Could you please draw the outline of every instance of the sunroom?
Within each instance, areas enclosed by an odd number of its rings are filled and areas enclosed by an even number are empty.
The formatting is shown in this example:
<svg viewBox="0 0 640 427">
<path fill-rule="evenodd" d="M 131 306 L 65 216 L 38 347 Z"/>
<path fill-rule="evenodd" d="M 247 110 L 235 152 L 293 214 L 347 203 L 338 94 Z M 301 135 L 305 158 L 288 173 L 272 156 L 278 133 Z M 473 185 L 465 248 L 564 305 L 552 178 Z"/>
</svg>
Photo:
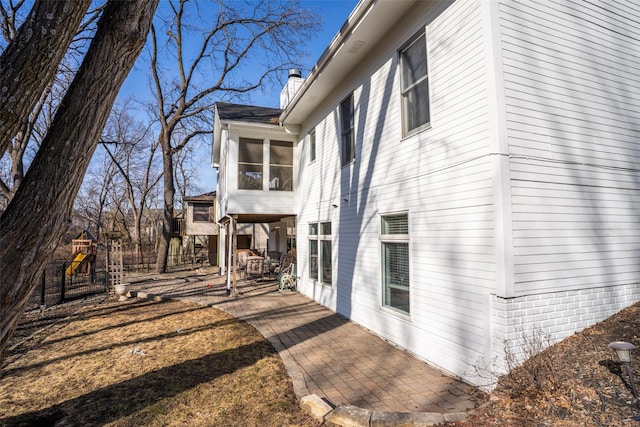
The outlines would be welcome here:
<svg viewBox="0 0 640 427">
<path fill-rule="evenodd" d="M 242 249 L 248 249 L 266 258 L 291 251 L 295 246 L 295 165 L 296 135 L 287 132 L 278 122 L 280 109 L 221 103 L 215 105 L 215 115 L 212 158 L 212 165 L 218 169 L 217 198 L 218 207 L 217 221 L 224 226 L 221 232 L 221 266 L 233 265 L 232 255 Z"/>
</svg>

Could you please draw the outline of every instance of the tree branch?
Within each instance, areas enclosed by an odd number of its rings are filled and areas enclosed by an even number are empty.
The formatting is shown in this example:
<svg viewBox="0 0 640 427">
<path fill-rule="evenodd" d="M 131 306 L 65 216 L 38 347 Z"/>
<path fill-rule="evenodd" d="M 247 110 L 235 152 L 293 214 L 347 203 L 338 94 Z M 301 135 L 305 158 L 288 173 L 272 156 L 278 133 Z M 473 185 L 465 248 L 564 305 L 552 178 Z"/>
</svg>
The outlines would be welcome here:
<svg viewBox="0 0 640 427">
<path fill-rule="evenodd" d="M 29 15 L 0 57 L 0 156 L 3 155 L 22 124 L 22 119 L 30 113 L 47 84 L 49 84 L 55 75 L 57 67 L 74 37 L 79 24 L 92 0 L 61 0 L 57 1 L 37 0 Z"/>
</svg>

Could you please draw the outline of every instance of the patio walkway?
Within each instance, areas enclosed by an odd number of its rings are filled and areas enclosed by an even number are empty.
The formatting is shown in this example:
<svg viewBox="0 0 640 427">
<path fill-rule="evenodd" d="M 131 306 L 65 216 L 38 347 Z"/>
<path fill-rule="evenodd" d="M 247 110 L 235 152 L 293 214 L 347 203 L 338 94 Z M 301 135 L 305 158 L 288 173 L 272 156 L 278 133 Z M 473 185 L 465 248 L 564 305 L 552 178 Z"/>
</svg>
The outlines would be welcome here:
<svg viewBox="0 0 640 427">
<path fill-rule="evenodd" d="M 161 275 L 129 276 L 125 279 L 131 283 L 131 289 L 141 295 L 156 296 L 195 302 L 219 308 L 253 325 L 270 341 L 279 352 L 293 381 L 295 391 L 298 399 L 313 393 L 335 405 L 350 405 L 381 412 L 428 412 L 455 413 L 471 410 L 484 402 L 484 395 L 474 387 L 447 376 L 342 317 L 296 292 L 277 292 L 275 282 L 238 281 L 239 297 L 227 297 L 224 279 L 210 269 Z"/>
</svg>

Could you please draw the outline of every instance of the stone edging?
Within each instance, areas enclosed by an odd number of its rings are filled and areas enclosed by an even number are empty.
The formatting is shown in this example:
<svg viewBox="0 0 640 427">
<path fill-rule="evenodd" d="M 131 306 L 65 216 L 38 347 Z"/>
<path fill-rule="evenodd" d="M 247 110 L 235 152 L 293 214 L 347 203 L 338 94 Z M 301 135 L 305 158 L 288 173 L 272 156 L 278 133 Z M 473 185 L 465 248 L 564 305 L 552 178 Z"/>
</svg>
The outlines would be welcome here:
<svg viewBox="0 0 640 427">
<path fill-rule="evenodd" d="M 312 394 L 302 398 L 300 403 L 303 410 L 328 427 L 424 427 L 436 425 L 440 423 L 462 421 L 467 417 L 465 412 L 444 414 L 433 412 L 415 412 L 411 413 L 399 412 L 379 412 L 365 409 L 350 405 L 340 405 L 335 408 L 319 396 Z"/>
</svg>

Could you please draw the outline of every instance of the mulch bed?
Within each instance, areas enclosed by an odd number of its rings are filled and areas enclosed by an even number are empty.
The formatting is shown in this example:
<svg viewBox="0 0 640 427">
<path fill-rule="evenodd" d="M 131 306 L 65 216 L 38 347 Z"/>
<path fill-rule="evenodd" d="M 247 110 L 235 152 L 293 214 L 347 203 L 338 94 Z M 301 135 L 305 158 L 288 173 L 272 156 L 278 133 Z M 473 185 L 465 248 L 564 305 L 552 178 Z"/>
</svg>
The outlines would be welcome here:
<svg viewBox="0 0 640 427">
<path fill-rule="evenodd" d="M 469 426 L 499 425 L 504 426 L 640 426 L 640 406 L 638 400 L 633 396 L 626 371 L 618 361 L 614 351 L 608 348 L 608 344 L 614 341 L 626 341 L 640 346 L 640 304 L 636 304 L 594 326 L 577 333 L 537 355 L 501 379 L 488 404 L 462 425 Z M 631 364 L 635 380 L 640 382 L 640 353 L 636 349 L 636 362 Z"/>
</svg>

